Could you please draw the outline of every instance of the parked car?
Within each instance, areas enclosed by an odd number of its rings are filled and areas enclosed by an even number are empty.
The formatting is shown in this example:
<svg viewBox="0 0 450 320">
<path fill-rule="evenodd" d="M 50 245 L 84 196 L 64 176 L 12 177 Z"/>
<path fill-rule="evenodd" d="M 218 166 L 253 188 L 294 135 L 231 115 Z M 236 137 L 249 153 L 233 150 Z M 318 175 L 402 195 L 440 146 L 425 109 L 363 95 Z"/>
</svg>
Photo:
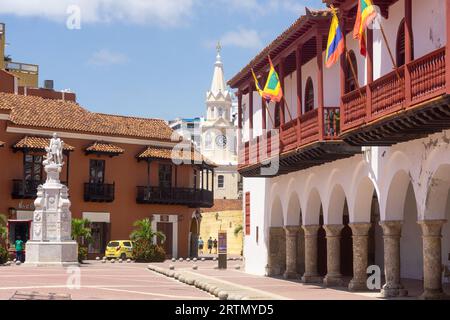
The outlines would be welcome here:
<svg viewBox="0 0 450 320">
<path fill-rule="evenodd" d="M 114 240 L 109 242 L 106 248 L 105 253 L 105 257 L 109 259 L 115 258 L 117 259 L 119 258 L 123 260 L 128 259 L 128 258 L 133 259 L 133 242 L 130 240 Z"/>
</svg>

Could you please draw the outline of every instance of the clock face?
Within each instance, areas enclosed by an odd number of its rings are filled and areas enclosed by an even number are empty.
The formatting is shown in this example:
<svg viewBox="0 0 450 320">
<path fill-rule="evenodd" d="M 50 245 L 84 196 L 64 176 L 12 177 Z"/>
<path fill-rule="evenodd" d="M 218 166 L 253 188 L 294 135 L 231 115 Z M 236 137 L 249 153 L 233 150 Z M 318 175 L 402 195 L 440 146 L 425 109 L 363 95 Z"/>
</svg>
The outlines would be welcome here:
<svg viewBox="0 0 450 320">
<path fill-rule="evenodd" d="M 225 148 L 227 144 L 227 140 L 226 136 L 222 135 L 220 135 L 216 137 L 216 145 L 221 148 Z"/>
</svg>

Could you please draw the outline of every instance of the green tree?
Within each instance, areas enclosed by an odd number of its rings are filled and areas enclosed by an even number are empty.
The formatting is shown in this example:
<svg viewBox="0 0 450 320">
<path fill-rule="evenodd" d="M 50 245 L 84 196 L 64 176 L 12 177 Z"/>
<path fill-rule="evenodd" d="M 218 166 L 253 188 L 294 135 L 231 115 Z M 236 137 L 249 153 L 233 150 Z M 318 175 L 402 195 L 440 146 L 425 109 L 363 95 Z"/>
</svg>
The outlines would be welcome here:
<svg viewBox="0 0 450 320">
<path fill-rule="evenodd" d="M 153 241 L 154 237 L 163 242 L 165 241 L 166 237 L 163 233 L 159 231 L 155 231 L 152 229 L 151 222 L 149 218 L 145 218 L 145 219 L 135 221 L 133 225 L 135 229 L 131 234 L 130 236 L 131 240 L 144 242 L 150 245 Z"/>
<path fill-rule="evenodd" d="M 89 243 L 92 241 L 92 237 L 90 225 L 90 221 L 87 219 L 78 219 L 74 218 L 73 220 L 72 218 L 72 239 L 76 241 L 80 246 L 86 244 L 84 243 Z"/>
<path fill-rule="evenodd" d="M 7 237 L 8 231 L 6 226 L 7 224 L 7 219 L 6 215 L 2 214 L 0 214 L 0 240 L 5 240 Z"/>
</svg>

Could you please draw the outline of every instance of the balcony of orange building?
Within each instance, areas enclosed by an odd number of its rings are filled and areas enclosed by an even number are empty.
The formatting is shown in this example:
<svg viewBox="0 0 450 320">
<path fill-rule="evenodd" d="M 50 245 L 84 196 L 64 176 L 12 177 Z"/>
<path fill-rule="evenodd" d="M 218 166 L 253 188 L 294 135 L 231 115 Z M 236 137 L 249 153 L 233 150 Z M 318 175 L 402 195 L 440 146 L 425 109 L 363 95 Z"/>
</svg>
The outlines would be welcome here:
<svg viewBox="0 0 450 320">
<path fill-rule="evenodd" d="M 214 204 L 213 181 L 214 169 L 214 165 L 205 159 L 195 150 L 181 149 L 180 150 L 164 147 L 149 146 L 136 156 L 138 160 L 147 162 L 147 173 L 148 181 L 146 186 L 137 186 L 137 191 L 136 202 L 139 204 L 159 204 L 186 205 L 192 208 L 200 207 L 211 208 Z"/>
</svg>

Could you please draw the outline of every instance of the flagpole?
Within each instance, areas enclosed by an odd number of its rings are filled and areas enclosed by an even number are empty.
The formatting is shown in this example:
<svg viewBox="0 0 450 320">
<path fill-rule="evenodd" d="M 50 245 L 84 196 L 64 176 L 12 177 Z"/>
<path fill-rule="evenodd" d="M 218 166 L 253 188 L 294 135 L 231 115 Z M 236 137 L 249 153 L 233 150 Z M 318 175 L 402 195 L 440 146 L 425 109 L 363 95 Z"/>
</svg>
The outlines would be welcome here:
<svg viewBox="0 0 450 320">
<path fill-rule="evenodd" d="M 363 95 L 361 91 L 361 87 L 360 87 L 358 78 L 352 61 L 351 61 L 347 48 L 345 48 L 345 51 L 346 59 L 348 62 L 350 66 L 351 71 L 355 80 L 355 83 L 360 94 L 361 98 L 363 98 Z"/>
<path fill-rule="evenodd" d="M 379 23 L 381 32 L 385 43 L 387 47 L 391 60 L 392 63 L 397 75 L 399 81 L 401 81 L 401 77 L 399 73 L 398 68 L 395 62 L 391 49 L 387 40 L 387 38 L 383 27 L 381 23 L 381 22 Z"/>
<path fill-rule="evenodd" d="M 267 104 L 265 100 L 264 102 L 265 104 L 265 109 L 266 109 L 269 116 L 270 121 L 271 119 L 272 128 L 275 128 L 274 122 L 272 117 L 270 113 L 270 109 Z"/>
<path fill-rule="evenodd" d="M 283 91 L 283 94 L 282 99 L 283 99 L 287 109 L 291 122 L 293 120 L 290 110 L 290 108 L 285 98 L 284 93 Z"/>
</svg>

